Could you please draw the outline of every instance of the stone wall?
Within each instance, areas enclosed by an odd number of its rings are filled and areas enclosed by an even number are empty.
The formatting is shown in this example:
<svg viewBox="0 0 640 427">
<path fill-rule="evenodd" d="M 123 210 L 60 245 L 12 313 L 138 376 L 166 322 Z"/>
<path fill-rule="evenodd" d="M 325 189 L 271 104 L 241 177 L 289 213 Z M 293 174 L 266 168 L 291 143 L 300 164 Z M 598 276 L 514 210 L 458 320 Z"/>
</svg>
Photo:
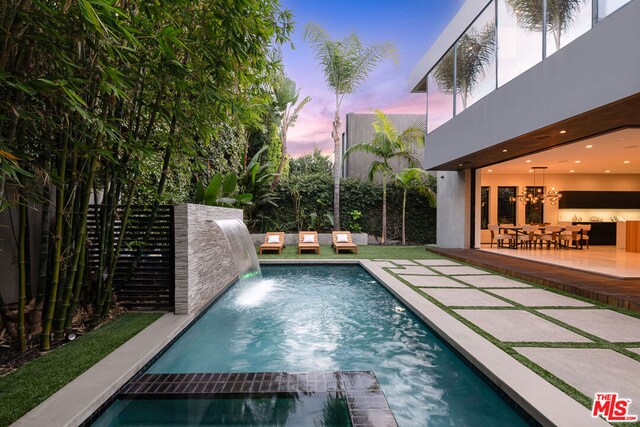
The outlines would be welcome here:
<svg viewBox="0 0 640 427">
<path fill-rule="evenodd" d="M 362 246 L 368 245 L 368 233 L 351 233 L 353 243 Z M 287 233 L 285 236 L 285 246 L 297 246 L 299 241 L 299 235 L 296 233 Z M 332 243 L 332 234 L 328 233 L 318 233 L 318 240 L 320 244 L 330 246 Z M 250 234 L 255 245 L 264 244 L 265 234 L 259 233 L 257 234 Z"/>
<path fill-rule="evenodd" d="M 232 283 L 238 278 L 238 272 L 234 256 L 226 238 L 214 221 L 220 219 L 242 219 L 242 210 L 229 208 L 189 204 L 174 206 L 175 263 L 175 314 L 188 314 L 197 311 L 219 295 Z"/>
</svg>

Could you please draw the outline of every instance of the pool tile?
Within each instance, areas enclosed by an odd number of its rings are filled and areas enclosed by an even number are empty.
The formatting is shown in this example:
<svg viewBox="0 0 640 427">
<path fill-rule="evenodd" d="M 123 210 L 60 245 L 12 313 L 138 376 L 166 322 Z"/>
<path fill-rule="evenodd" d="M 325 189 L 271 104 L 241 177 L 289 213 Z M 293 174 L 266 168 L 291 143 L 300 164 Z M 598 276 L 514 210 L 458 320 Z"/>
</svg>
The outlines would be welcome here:
<svg viewBox="0 0 640 427">
<path fill-rule="evenodd" d="M 455 278 L 480 288 L 531 288 L 532 286 L 525 283 L 507 278 L 499 275 L 484 274 L 482 275 L 467 275 L 456 277 Z"/>
<path fill-rule="evenodd" d="M 476 289 L 423 289 L 423 292 L 439 301 L 443 304 L 449 306 L 470 306 L 503 307 L 512 307 L 513 305 Z"/>
<path fill-rule="evenodd" d="M 441 267 L 433 267 L 433 269 L 442 274 L 447 275 L 472 275 L 487 274 L 491 274 L 484 271 L 473 267 L 467 266 L 443 266 Z"/>
<path fill-rule="evenodd" d="M 462 264 L 448 259 L 443 258 L 441 259 L 434 259 L 416 260 L 416 262 L 422 265 L 427 266 L 459 266 Z"/>
<path fill-rule="evenodd" d="M 625 315 L 611 310 L 601 309 L 586 309 L 582 310 L 560 309 L 549 309 L 547 310 L 539 310 L 540 312 L 591 334 L 612 342 L 640 342 L 640 319 Z"/>
<path fill-rule="evenodd" d="M 588 397 L 593 399 L 596 392 L 617 392 L 621 398 L 633 400 L 631 414 L 638 414 L 640 410 L 636 402 L 640 402 L 640 362 L 609 349 L 541 348 L 528 347 L 514 349 L 521 354 L 583 393 Z"/>
<path fill-rule="evenodd" d="M 499 340 L 507 342 L 591 342 L 590 340 L 529 312 L 522 310 L 505 310 L 457 309 L 457 313 Z"/>
<path fill-rule="evenodd" d="M 503 297 L 525 306 L 532 307 L 551 306 L 584 307 L 593 307 L 593 305 L 573 298 L 561 295 L 541 289 L 531 288 L 533 289 L 496 289 L 489 291 L 492 293 Z"/>
<path fill-rule="evenodd" d="M 420 275 L 437 275 L 437 273 L 423 266 L 419 266 L 404 266 L 404 268 L 391 268 L 389 269 L 392 273 L 397 274 Z"/>
<path fill-rule="evenodd" d="M 449 287 L 464 288 L 468 288 L 468 286 L 464 284 L 444 276 L 429 276 L 407 275 L 399 275 L 402 279 L 417 287 Z"/>
</svg>

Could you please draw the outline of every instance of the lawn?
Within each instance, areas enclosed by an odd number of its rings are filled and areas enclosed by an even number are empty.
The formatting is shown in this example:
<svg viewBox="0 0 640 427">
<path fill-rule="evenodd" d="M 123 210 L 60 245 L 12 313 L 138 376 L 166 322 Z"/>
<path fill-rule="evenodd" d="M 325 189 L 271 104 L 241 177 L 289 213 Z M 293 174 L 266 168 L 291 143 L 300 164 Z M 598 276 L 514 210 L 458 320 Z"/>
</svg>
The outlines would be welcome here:
<svg viewBox="0 0 640 427">
<path fill-rule="evenodd" d="M 48 353 L 21 367 L 0 379 L 0 425 L 9 425 L 18 419 L 110 353 L 159 318 L 163 314 L 157 313 L 136 313 L 123 315 L 111 322 L 71 342 Z"/>
<path fill-rule="evenodd" d="M 320 255 L 310 252 L 306 252 L 301 255 L 297 253 L 298 249 L 296 245 L 285 247 L 280 256 L 274 252 L 266 253 L 258 256 L 260 260 L 283 259 L 380 259 L 422 259 L 441 258 L 441 257 L 425 250 L 425 246 L 385 246 L 375 245 L 359 246 L 359 254 L 355 254 L 346 252 L 337 255 L 331 246 L 321 246 Z"/>
</svg>

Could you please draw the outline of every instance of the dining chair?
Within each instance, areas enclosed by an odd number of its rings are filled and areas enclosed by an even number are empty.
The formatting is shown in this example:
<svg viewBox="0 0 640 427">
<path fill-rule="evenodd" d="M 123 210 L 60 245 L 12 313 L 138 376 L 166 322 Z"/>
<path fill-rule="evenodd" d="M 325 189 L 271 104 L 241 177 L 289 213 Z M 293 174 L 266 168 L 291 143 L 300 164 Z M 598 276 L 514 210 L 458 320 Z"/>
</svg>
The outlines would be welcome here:
<svg viewBox="0 0 640 427">
<path fill-rule="evenodd" d="M 581 227 L 582 232 L 580 241 L 580 245 L 586 244 L 587 250 L 589 247 L 589 238 L 588 233 L 591 229 L 591 224 L 577 224 L 577 226 Z"/>
<path fill-rule="evenodd" d="M 522 226 L 522 232 L 518 235 L 517 240 L 518 238 L 517 245 L 523 245 L 526 247 L 531 247 L 534 243 L 535 233 L 539 230 L 539 226 L 528 225 Z"/>
<path fill-rule="evenodd" d="M 568 225 L 564 226 L 565 230 L 561 232 L 559 236 L 560 242 L 562 245 L 562 242 L 566 242 L 565 246 L 569 247 L 572 242 L 576 248 L 580 241 L 580 231 L 583 229 L 577 225 Z"/>
<path fill-rule="evenodd" d="M 491 235 L 491 239 L 490 246 L 491 248 L 495 239 L 498 247 L 502 247 L 502 242 L 506 240 L 510 246 L 512 240 L 514 236 L 509 234 L 499 234 L 499 226 L 496 224 L 488 224 L 487 227 Z"/>
<path fill-rule="evenodd" d="M 558 235 L 562 230 L 563 226 L 545 226 L 544 232 L 536 233 L 534 235 L 535 240 L 540 243 L 541 248 L 545 241 L 547 245 L 547 249 L 549 249 L 552 243 L 556 248 L 559 242 Z"/>
</svg>

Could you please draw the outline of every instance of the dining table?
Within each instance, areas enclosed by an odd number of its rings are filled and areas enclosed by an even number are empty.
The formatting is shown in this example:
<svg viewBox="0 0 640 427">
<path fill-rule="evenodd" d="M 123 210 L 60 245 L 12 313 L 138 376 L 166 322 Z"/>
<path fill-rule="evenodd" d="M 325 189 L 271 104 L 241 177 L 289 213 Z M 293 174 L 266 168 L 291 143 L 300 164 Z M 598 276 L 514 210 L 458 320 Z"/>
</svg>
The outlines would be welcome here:
<svg viewBox="0 0 640 427">
<path fill-rule="evenodd" d="M 508 235 L 512 230 L 514 238 L 510 240 L 510 242 L 507 247 L 511 249 L 518 249 L 518 236 L 523 229 L 523 226 L 505 225 L 499 225 L 499 231 L 501 234 L 504 230 Z M 561 247 L 568 248 L 578 249 L 582 249 L 582 236 L 583 230 L 581 229 L 579 233 L 581 237 L 578 241 L 579 243 L 574 247 L 566 245 Z M 544 232 L 546 227 L 544 226 L 539 226 L 537 230 Z M 561 227 L 560 232 L 566 231 L 566 227 Z M 557 243 L 560 244 L 560 242 Z"/>
</svg>

